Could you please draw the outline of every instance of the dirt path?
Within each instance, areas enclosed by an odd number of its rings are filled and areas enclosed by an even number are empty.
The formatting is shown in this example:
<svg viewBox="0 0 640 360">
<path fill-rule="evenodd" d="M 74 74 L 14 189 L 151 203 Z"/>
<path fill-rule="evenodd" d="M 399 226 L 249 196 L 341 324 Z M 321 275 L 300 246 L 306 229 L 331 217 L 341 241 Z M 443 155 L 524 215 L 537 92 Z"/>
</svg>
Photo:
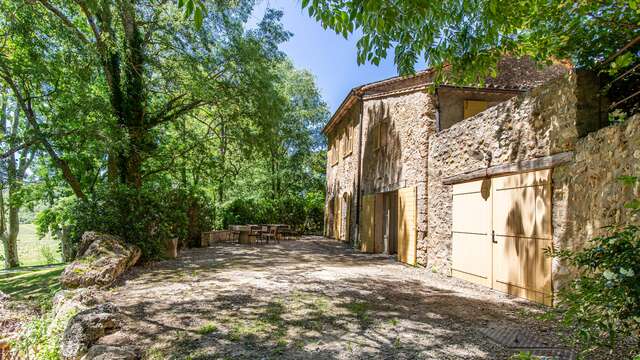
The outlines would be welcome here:
<svg viewBox="0 0 640 360">
<path fill-rule="evenodd" d="M 550 333 L 550 325 L 535 319 L 541 307 L 482 288 L 400 264 L 388 258 L 355 253 L 332 240 L 310 237 L 301 240 L 256 247 L 226 244 L 183 252 L 178 260 L 155 263 L 150 267 L 136 269 L 119 285 L 108 292 L 107 299 L 117 305 L 127 318 L 121 331 L 101 339 L 102 343 L 135 345 L 151 359 L 362 359 L 487 359 L 508 358 L 514 351 L 489 339 L 485 330 L 505 328 L 524 330 L 551 345 L 548 339 L 558 339 Z"/>
</svg>

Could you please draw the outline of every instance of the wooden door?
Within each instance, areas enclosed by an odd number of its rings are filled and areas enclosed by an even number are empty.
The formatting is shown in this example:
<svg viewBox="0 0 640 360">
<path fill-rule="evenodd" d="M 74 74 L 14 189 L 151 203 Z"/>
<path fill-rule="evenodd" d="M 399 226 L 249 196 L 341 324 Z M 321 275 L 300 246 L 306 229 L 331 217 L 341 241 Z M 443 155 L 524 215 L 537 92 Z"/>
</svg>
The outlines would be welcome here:
<svg viewBox="0 0 640 360">
<path fill-rule="evenodd" d="M 344 209 L 343 209 L 345 221 L 344 222 L 344 226 L 343 235 L 341 239 L 346 242 L 349 242 L 350 238 L 350 230 L 351 208 L 351 194 L 347 193 L 345 193 L 343 197 L 344 197 Z"/>
<path fill-rule="evenodd" d="M 416 187 L 398 189 L 398 232 L 397 236 L 398 252 L 398 260 L 407 264 L 416 265 L 417 239 L 416 212 Z"/>
<path fill-rule="evenodd" d="M 375 195 L 375 216 L 374 225 L 375 229 L 374 234 L 374 244 L 373 253 L 384 253 L 384 193 L 379 193 Z"/>
<path fill-rule="evenodd" d="M 338 240 L 341 239 L 341 232 L 342 218 L 341 214 L 342 202 L 338 194 L 335 198 L 334 209 L 334 239 Z"/>
<path fill-rule="evenodd" d="M 491 206 L 491 179 L 485 179 L 453 185 L 452 206 L 452 276 L 490 287 L 492 286 Z"/>
<path fill-rule="evenodd" d="M 493 178 L 492 183 L 493 214 L 492 218 L 493 238 L 493 288 L 517 296 L 550 305 L 552 301 L 551 272 L 551 259 L 544 255 L 544 249 L 552 245 L 551 212 L 551 170 L 542 170 L 532 172 Z"/>
<path fill-rule="evenodd" d="M 362 201 L 362 208 L 360 221 L 361 235 L 360 234 L 361 242 L 360 247 L 362 252 L 374 252 L 374 237 L 375 229 L 374 225 L 375 207 L 375 201 L 376 197 L 375 194 L 363 196 Z"/>
</svg>

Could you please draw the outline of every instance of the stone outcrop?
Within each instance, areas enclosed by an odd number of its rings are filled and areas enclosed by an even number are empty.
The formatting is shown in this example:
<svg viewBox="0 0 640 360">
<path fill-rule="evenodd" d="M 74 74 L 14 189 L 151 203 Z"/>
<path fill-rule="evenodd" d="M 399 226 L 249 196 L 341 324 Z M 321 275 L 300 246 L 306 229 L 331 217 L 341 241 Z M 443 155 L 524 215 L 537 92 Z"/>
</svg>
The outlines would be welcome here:
<svg viewBox="0 0 640 360">
<path fill-rule="evenodd" d="M 79 247 L 78 258 L 67 266 L 61 277 L 61 283 L 64 288 L 77 288 L 95 286 L 106 286 L 111 284 L 124 272 L 137 262 L 141 254 L 140 249 L 134 245 L 126 244 L 121 238 L 111 235 L 92 232 L 87 232 L 83 234 Z"/>
<path fill-rule="evenodd" d="M 84 310 L 72 317 L 69 322 L 64 331 L 61 342 L 61 354 L 64 359 L 70 360 L 74 360 L 82 358 L 96 342 L 100 338 L 112 332 L 118 328 L 120 319 L 115 306 L 109 303 L 105 303 L 95 307 Z"/>
</svg>

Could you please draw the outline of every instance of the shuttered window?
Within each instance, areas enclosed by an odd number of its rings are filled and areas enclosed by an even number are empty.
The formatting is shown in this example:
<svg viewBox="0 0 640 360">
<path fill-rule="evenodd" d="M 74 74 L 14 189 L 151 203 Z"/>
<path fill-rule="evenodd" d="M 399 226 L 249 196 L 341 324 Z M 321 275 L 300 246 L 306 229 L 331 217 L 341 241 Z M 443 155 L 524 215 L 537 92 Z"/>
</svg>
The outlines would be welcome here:
<svg viewBox="0 0 640 360">
<path fill-rule="evenodd" d="M 464 110 L 463 119 L 465 119 L 473 116 L 487 109 L 488 105 L 488 101 L 472 100 L 464 100 Z"/>
<path fill-rule="evenodd" d="M 354 129 L 352 124 L 350 122 L 346 127 L 344 133 L 344 138 L 343 157 L 346 157 L 352 154 L 353 148 Z"/>
</svg>

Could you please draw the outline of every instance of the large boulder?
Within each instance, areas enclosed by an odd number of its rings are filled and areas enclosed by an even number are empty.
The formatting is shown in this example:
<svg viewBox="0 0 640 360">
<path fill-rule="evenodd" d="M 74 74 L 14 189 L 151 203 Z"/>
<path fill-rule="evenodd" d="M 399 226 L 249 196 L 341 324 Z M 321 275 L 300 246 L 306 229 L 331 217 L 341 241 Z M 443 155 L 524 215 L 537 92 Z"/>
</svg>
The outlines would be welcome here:
<svg viewBox="0 0 640 360">
<path fill-rule="evenodd" d="M 62 358 L 69 360 L 76 360 L 82 358 L 97 341 L 100 338 L 116 330 L 119 326 L 121 320 L 116 308 L 113 304 L 107 303 L 81 311 L 70 319 L 64 331 L 60 345 Z"/>
<path fill-rule="evenodd" d="M 95 286 L 107 286 L 111 284 L 124 272 L 137 262 L 141 254 L 140 249 L 134 245 L 126 244 L 120 237 L 112 235 L 93 232 L 85 232 L 82 237 L 79 247 L 78 255 L 77 259 L 67 266 L 61 277 L 61 283 L 64 288 L 77 288 Z"/>
</svg>

